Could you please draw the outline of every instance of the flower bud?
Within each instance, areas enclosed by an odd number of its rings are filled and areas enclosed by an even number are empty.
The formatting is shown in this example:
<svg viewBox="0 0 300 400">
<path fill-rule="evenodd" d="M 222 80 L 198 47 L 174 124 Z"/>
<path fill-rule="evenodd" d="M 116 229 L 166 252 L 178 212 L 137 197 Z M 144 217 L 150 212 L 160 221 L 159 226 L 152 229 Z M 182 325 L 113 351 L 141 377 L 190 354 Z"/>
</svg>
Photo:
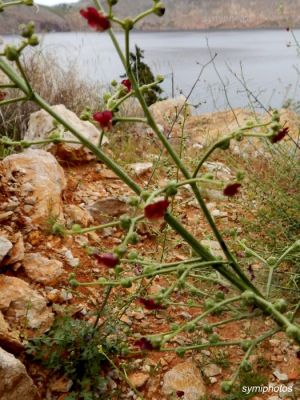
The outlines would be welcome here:
<svg viewBox="0 0 300 400">
<path fill-rule="evenodd" d="M 131 197 L 128 201 L 128 204 L 132 207 L 137 207 L 139 204 L 139 198 L 135 197 Z"/>
<path fill-rule="evenodd" d="M 230 146 L 230 143 L 231 141 L 229 137 L 228 139 L 222 140 L 219 145 L 218 147 L 223 150 L 228 150 Z"/>
<path fill-rule="evenodd" d="M 129 237 L 129 243 L 130 243 L 134 245 L 138 243 L 140 239 L 140 236 L 135 232 L 133 232 Z"/>
<path fill-rule="evenodd" d="M 223 381 L 221 384 L 221 388 L 224 393 L 230 393 L 232 389 L 233 385 L 232 381 Z"/>
<path fill-rule="evenodd" d="M 128 230 L 130 228 L 132 220 L 128 215 L 123 215 L 122 217 L 121 215 L 120 222 L 120 227 L 125 230 Z"/>
<path fill-rule="evenodd" d="M 28 44 L 33 47 L 38 45 L 39 44 L 39 40 L 38 36 L 34 34 L 34 35 L 31 36 L 28 40 Z"/>
<path fill-rule="evenodd" d="M 181 358 L 183 358 L 186 352 L 187 351 L 183 348 L 180 347 L 176 349 L 176 354 Z"/>
<path fill-rule="evenodd" d="M 135 251 L 131 251 L 128 255 L 128 259 L 131 260 L 136 260 L 138 257 L 138 253 Z"/>
<path fill-rule="evenodd" d="M 244 300 L 247 305 L 252 305 L 254 302 L 256 295 L 255 297 L 255 293 L 250 290 L 246 290 L 248 291 L 243 292 L 241 296 L 243 300 Z"/>
<path fill-rule="evenodd" d="M 108 0 L 108 4 L 111 6 L 113 6 L 117 4 L 118 2 L 118 0 Z"/>
<path fill-rule="evenodd" d="M 71 229 L 72 233 L 77 234 L 75 233 L 80 233 L 81 231 L 81 226 L 78 224 L 73 224 Z"/>
<path fill-rule="evenodd" d="M 4 50 L 4 54 L 6 58 L 10 61 L 17 61 L 19 58 L 19 52 L 15 46 L 11 45 L 7 45 Z"/>
<path fill-rule="evenodd" d="M 275 309 L 276 309 L 281 312 L 285 312 L 287 309 L 288 305 L 285 299 L 281 299 L 277 300 L 274 304 Z"/>
<path fill-rule="evenodd" d="M 167 196 L 171 196 L 171 197 L 176 195 L 178 191 L 177 184 L 177 182 L 175 181 L 171 181 L 167 186 L 165 191 L 166 195 Z"/>
<path fill-rule="evenodd" d="M 208 337 L 209 342 L 213 344 L 219 342 L 220 338 L 218 334 L 214 333 L 212 334 Z"/>
<path fill-rule="evenodd" d="M 158 75 L 156 76 L 156 80 L 158 83 L 162 83 L 164 80 L 164 76 L 162 75 Z"/>
<path fill-rule="evenodd" d="M 117 247 L 114 252 L 116 253 L 114 254 L 118 254 L 116 255 L 120 257 L 124 256 L 125 253 L 126 255 L 127 250 L 127 246 L 121 245 Z"/>
<path fill-rule="evenodd" d="M 272 256 L 273 257 L 269 257 L 267 260 L 268 265 L 272 266 L 276 264 L 277 260 L 276 257 Z"/>
<path fill-rule="evenodd" d="M 205 333 L 213 333 L 213 329 L 211 325 L 207 325 L 207 324 L 203 326 L 203 329 Z"/>
<path fill-rule="evenodd" d="M 164 3 L 160 2 L 159 2 L 157 3 L 156 3 L 153 9 L 154 14 L 155 14 L 160 17 L 162 17 L 165 13 L 165 7 Z"/>
<path fill-rule="evenodd" d="M 26 38 L 30 38 L 34 33 L 35 29 L 35 25 L 33 21 L 32 21 L 27 24 L 24 24 L 20 25 L 21 35 L 22 37 Z"/>
<path fill-rule="evenodd" d="M 241 344 L 241 346 L 242 350 L 246 352 L 252 345 L 252 341 L 250 340 L 244 340 Z"/>
<path fill-rule="evenodd" d="M 252 365 L 246 360 L 245 360 L 241 363 L 241 367 L 244 372 L 250 372 L 252 369 Z"/>
<path fill-rule="evenodd" d="M 128 31 L 132 30 L 134 27 L 134 23 L 132 19 L 128 18 L 126 18 L 123 23 L 124 27 L 125 30 Z"/>
<path fill-rule="evenodd" d="M 79 286 L 79 282 L 75 279 L 70 279 L 69 282 L 70 286 L 74 288 L 78 287 Z"/>
<path fill-rule="evenodd" d="M 286 335 L 290 338 L 295 339 L 299 341 L 300 341 L 300 329 L 295 326 L 289 326 L 286 330 Z"/>
<path fill-rule="evenodd" d="M 122 279 L 121 282 L 120 281 L 122 287 L 125 288 L 130 288 L 132 286 L 132 282 L 131 279 L 127 278 L 128 279 Z"/>
<path fill-rule="evenodd" d="M 204 303 L 204 306 L 205 310 L 208 310 L 212 308 L 216 305 L 215 301 L 211 299 L 207 299 Z"/>
</svg>

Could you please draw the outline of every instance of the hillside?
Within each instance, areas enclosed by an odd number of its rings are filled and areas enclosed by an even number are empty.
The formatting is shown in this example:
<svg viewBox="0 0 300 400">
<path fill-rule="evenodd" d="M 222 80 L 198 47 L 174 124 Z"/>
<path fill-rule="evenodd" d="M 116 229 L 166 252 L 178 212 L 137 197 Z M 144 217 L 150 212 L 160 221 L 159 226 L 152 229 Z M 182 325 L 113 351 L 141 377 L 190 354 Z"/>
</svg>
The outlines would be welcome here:
<svg viewBox="0 0 300 400">
<path fill-rule="evenodd" d="M 281 2 L 277 0 L 229 0 L 225 2 L 221 0 L 173 0 L 165 0 L 167 10 L 164 20 L 154 17 L 140 23 L 140 29 L 147 30 L 169 30 L 226 29 L 269 28 L 282 28 L 287 26 L 300 27 L 300 0 L 285 0 L 283 9 L 279 6 Z M 86 30 L 86 25 L 78 13 L 79 9 L 91 4 L 88 0 L 83 0 L 73 5 L 63 5 L 51 8 L 39 7 L 35 13 L 38 29 L 42 31 L 55 31 Z M 16 32 L 19 24 L 32 18 L 31 9 L 25 7 L 10 9 L 5 15 L 0 15 L 0 34 Z M 135 2 L 131 0 L 120 0 L 116 8 L 119 15 L 123 17 L 137 13 L 143 10 L 152 4 L 152 0 L 140 0 Z"/>
</svg>

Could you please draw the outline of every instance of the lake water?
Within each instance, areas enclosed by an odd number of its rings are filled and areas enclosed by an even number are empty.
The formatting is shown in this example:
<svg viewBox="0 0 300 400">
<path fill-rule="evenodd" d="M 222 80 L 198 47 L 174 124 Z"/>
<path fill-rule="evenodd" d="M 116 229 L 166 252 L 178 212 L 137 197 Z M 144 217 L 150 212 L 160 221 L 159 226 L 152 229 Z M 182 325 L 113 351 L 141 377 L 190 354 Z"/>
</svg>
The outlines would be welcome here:
<svg viewBox="0 0 300 400">
<path fill-rule="evenodd" d="M 167 95 L 182 93 L 187 95 L 195 82 L 203 65 L 209 62 L 212 55 L 217 54 L 214 64 L 209 64 L 205 69 L 191 96 L 192 104 L 199 104 L 198 112 L 204 112 L 229 108 L 228 102 L 234 107 L 247 105 L 249 100 L 244 87 L 239 83 L 234 74 L 241 76 L 241 65 L 246 85 L 265 107 L 272 106 L 276 107 L 280 106 L 289 98 L 300 100 L 299 81 L 300 59 L 295 46 L 288 45 L 292 40 L 290 33 L 284 30 L 247 30 L 245 31 L 170 32 L 145 33 L 136 31 L 132 36 L 132 48 L 136 44 L 145 50 L 145 60 L 152 67 L 153 72 L 165 75 L 165 81 L 163 87 Z M 55 33 L 45 35 L 43 42 L 45 48 L 55 53 L 61 62 L 72 61 L 87 79 L 96 82 L 107 83 L 123 74 L 123 68 L 115 53 L 108 34 L 84 33 Z M 118 39 L 123 42 L 122 34 L 117 34 Z M 300 38 L 300 29 L 294 33 Z M 225 87 L 227 92 L 227 99 L 225 95 Z"/>
</svg>

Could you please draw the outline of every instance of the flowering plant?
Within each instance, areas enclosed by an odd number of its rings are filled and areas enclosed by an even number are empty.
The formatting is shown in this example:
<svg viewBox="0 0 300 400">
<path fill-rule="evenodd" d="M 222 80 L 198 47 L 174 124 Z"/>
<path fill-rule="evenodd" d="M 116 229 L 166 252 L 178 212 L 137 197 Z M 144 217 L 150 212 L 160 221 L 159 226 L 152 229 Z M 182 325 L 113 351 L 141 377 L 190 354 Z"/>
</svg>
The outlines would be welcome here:
<svg viewBox="0 0 300 400">
<path fill-rule="evenodd" d="M 202 305 L 203 310 L 190 320 L 162 333 L 145 335 L 136 339 L 133 345 L 133 350 L 149 351 L 156 349 L 177 351 L 178 355 L 212 346 L 240 346 L 245 353 L 242 363 L 230 381 L 223 382 L 222 387 L 225 392 L 231 391 L 241 369 L 252 368 L 248 360 L 254 349 L 262 342 L 280 331 L 299 344 L 300 340 L 300 328 L 297 316 L 300 304 L 295 305 L 289 304 L 283 299 L 271 299 L 271 289 L 274 272 L 286 258 L 300 247 L 300 241 L 295 242 L 278 258 L 265 260 L 241 242 L 244 250 L 259 258 L 268 269 L 268 277 L 264 288 L 256 286 L 252 273 L 250 278 L 224 240 L 202 196 L 201 185 L 208 180 L 202 172 L 203 164 L 217 149 L 227 151 L 232 141 L 240 141 L 248 137 L 256 137 L 269 140 L 272 144 L 279 143 L 288 133 L 288 129 L 281 126 L 278 112 L 274 109 L 270 121 L 262 123 L 248 123 L 243 127 L 227 135 L 212 145 L 198 161 L 194 171 L 189 170 L 156 122 L 145 100 L 145 94 L 153 86 L 163 81 L 163 77 L 158 76 L 152 84 L 139 86 L 130 64 L 130 34 L 140 20 L 151 15 L 162 17 L 165 12 L 165 6 L 161 1 L 155 0 L 149 9 L 133 18 L 119 19 L 113 12 L 118 0 L 107 0 L 107 14 L 100 1 L 96 0 L 94 6 L 79 11 L 90 27 L 98 32 L 107 31 L 122 62 L 127 78 L 121 81 L 112 83 L 112 94 L 106 95 L 104 108 L 91 115 L 84 117 L 97 124 L 102 131 L 109 131 L 114 124 L 131 122 L 147 124 L 154 133 L 182 176 L 182 180 L 171 181 L 166 185 L 152 192 L 142 187 L 102 149 L 101 142 L 98 147 L 88 141 L 78 130 L 65 120 L 42 98 L 33 89 L 23 69 L 20 56 L 25 47 L 38 45 L 38 38 L 34 32 L 34 24 L 28 24 L 22 28 L 23 41 L 19 46 L 7 45 L 0 56 L 0 68 L 11 81 L 0 86 L 0 106 L 22 101 L 32 101 L 47 112 L 80 142 L 93 152 L 95 156 L 114 172 L 134 193 L 131 203 L 135 210 L 134 216 L 123 216 L 117 223 L 125 231 L 121 245 L 104 253 L 97 253 L 93 255 L 100 264 L 115 271 L 115 279 L 101 278 L 93 282 L 83 282 L 72 273 L 69 283 L 75 288 L 94 285 L 106 287 L 108 291 L 107 301 L 112 288 L 119 287 L 129 288 L 137 281 L 150 280 L 154 277 L 167 274 L 173 275 L 173 282 L 170 288 L 150 298 L 140 296 L 138 302 L 148 310 L 160 310 L 167 307 L 169 298 L 175 290 L 189 289 L 191 293 L 203 294 L 195 281 L 195 272 L 208 271 L 207 276 L 199 274 L 199 280 L 210 280 L 220 289 L 214 293 L 203 293 L 206 298 Z M 151 223 L 155 221 L 164 221 L 189 247 L 194 256 L 178 262 L 167 263 L 144 259 L 137 253 L 130 252 L 130 245 L 135 244 L 139 241 L 138 228 L 140 222 Z M 224 254 L 225 258 L 221 259 L 213 255 L 184 225 L 180 219 L 171 212 L 179 190 L 188 184 L 196 200 Z M 225 312 L 231 314 L 231 318 L 225 318 L 217 327 L 223 326 L 233 319 L 256 318 L 260 315 L 268 315 L 273 321 L 273 327 L 254 339 L 229 342 L 219 337 L 213 324 L 207 324 L 207 318 L 212 315 Z M 201 330 L 209 335 L 206 343 L 196 342 L 186 346 L 166 346 L 182 332 L 193 332 Z M 121 117 L 118 112 L 120 105 L 133 97 L 138 100 L 144 113 L 144 117 Z M 236 180 L 223 188 L 224 195 L 230 197 L 237 195 L 242 188 L 241 180 L 238 176 Z M 124 53 L 111 27 L 115 24 L 124 31 L 125 43 Z M 6 98 L 6 92 L 11 88 L 18 88 L 24 95 L 16 98 Z M 137 275 L 130 270 L 123 275 L 124 268 L 133 264 L 141 265 L 141 272 Z M 243 317 L 237 304 L 251 311 Z M 85 229 L 75 226 L 73 233 L 84 233 Z M 0 10 L 4 10 L 11 3 L 1 3 Z M 19 145 L 27 147 L 32 144 L 22 140 Z M 22 0 L 15 3 L 31 5 L 30 1 Z M 115 220 L 110 226 L 116 226 Z M 56 142 L 63 139 L 55 138 Z"/>
</svg>

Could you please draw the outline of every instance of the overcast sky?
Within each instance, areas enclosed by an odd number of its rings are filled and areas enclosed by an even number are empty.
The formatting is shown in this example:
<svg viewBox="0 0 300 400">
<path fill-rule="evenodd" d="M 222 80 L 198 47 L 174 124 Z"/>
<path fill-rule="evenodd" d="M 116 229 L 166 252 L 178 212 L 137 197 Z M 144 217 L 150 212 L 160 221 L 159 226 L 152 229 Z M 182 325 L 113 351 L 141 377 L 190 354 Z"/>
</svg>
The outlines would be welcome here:
<svg viewBox="0 0 300 400">
<path fill-rule="evenodd" d="M 38 0 L 34 1 L 38 4 L 40 4 L 50 6 L 55 5 L 61 3 L 73 3 L 77 1 L 75 0 L 76 1 L 72 0 L 62 0 L 64 1 L 60 0 Z"/>
</svg>

